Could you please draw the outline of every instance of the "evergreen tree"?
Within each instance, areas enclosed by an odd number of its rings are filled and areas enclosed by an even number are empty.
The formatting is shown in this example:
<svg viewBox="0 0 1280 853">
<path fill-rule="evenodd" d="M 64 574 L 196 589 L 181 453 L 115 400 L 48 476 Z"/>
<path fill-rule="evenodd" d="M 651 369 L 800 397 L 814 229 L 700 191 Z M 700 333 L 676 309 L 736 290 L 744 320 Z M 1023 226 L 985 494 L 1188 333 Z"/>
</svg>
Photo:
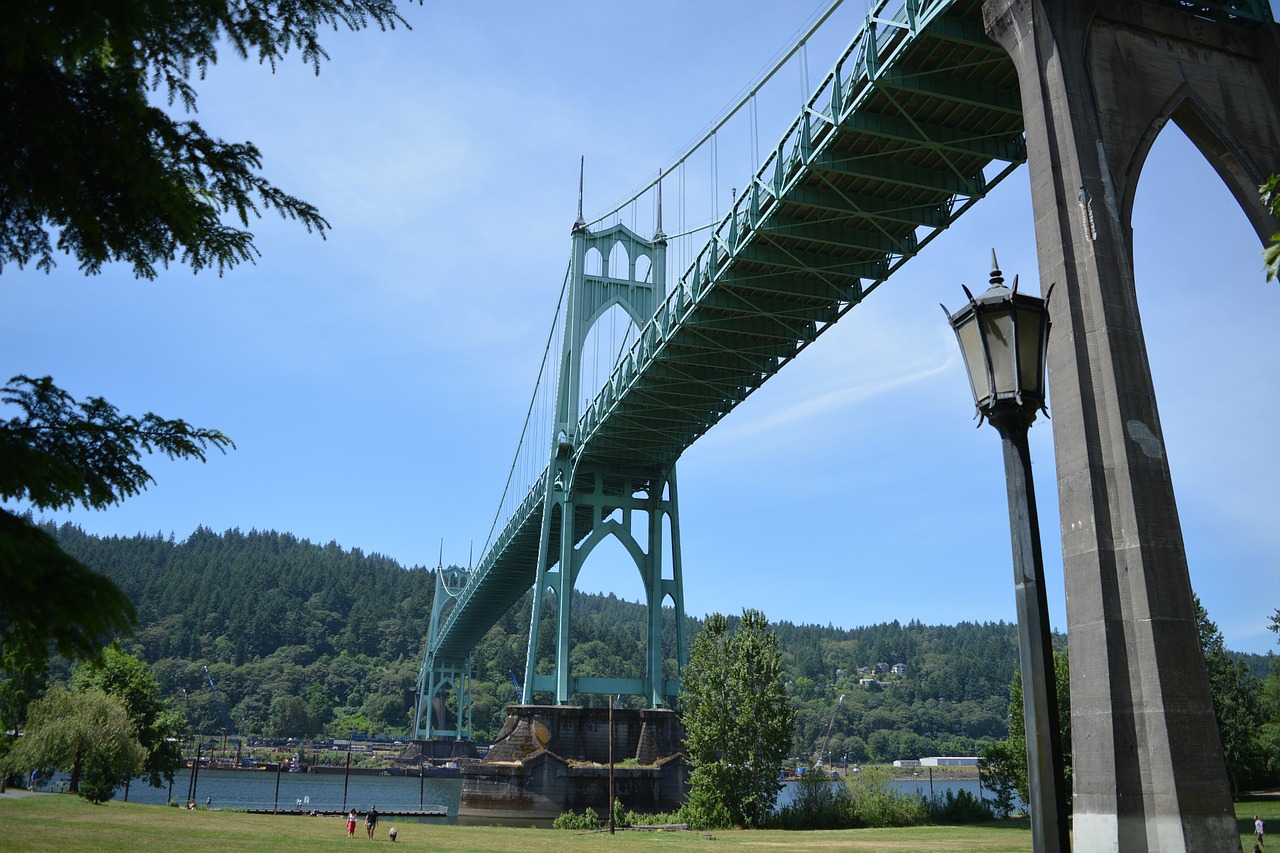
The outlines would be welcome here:
<svg viewBox="0 0 1280 853">
<path fill-rule="evenodd" d="M 689 663 L 684 673 L 681 698 L 688 759 L 692 768 L 688 806 L 694 824 L 710 827 L 731 825 L 761 827 L 773 809 L 781 786 L 780 771 L 790 745 L 795 716 L 784 688 L 781 656 L 776 635 L 770 631 L 764 613 L 746 609 L 735 631 L 730 632 L 728 620 L 720 614 L 712 614 L 690 648 Z"/>
<path fill-rule="evenodd" d="M 143 452 L 203 460 L 209 446 L 222 450 L 232 442 L 223 433 L 148 413 L 141 418 L 124 415 L 100 397 L 79 402 L 45 378 L 37 380 L 18 375 L 0 390 L 0 402 L 19 411 L 0 423 L 0 500 L 24 500 L 39 509 L 69 508 L 77 504 L 99 510 L 142 491 L 153 480 L 139 462 Z M 51 650 L 72 658 L 90 658 L 115 635 L 131 631 L 137 621 L 134 606 L 117 586 L 65 552 L 49 532 L 36 526 L 31 518 L 0 509 L 0 620 L 0 647 L 4 648 L 5 705 L 36 692 Z M 7 727 L 22 719 L 22 707 L 5 708 Z"/>
<path fill-rule="evenodd" d="M 325 736 L 348 735 L 335 720 L 358 713 L 371 722 L 368 731 L 400 737 L 410 723 L 435 580 L 431 570 L 403 567 L 385 556 L 314 543 L 275 531 L 213 531 L 202 527 L 183 540 L 168 533 L 105 537 L 89 536 L 73 524 L 40 525 L 72 558 L 105 575 L 137 605 L 139 629 L 121 648 L 149 663 L 164 696 L 177 697 L 194 731 L 220 732 L 221 720 L 201 667 L 208 664 L 239 735 L 262 735 L 278 730 L 271 706 L 279 695 L 303 698 L 315 716 L 309 723 Z M 1006 736 L 1010 672 L 1017 667 L 1016 627 L 1006 622 L 927 625 L 916 621 L 849 628 L 774 623 L 786 675 L 784 683 L 798 715 L 789 755 L 811 755 L 820 748 L 839 695 L 847 697 L 831 731 L 830 754 L 835 763 L 942 755 L 980 755 L 986 746 Z M 645 606 L 613 596 L 576 592 L 571 635 L 575 672 L 630 673 L 644 657 Z M 523 672 L 531 601 L 527 595 L 480 639 L 474 651 L 473 712 L 475 739 L 490 740 L 500 731 L 513 693 L 508 671 Z M 881 639 L 894 644 L 907 673 L 875 676 L 888 686 L 863 689 L 858 668 L 877 662 L 872 649 Z M 674 630 L 669 623 L 666 670 L 675 677 Z M 378 616 L 371 630 L 352 629 L 352 621 L 369 612 Z M 702 620 L 686 619 L 688 637 L 698 636 Z M 639 708 L 637 697 L 623 697 L 624 704 Z"/>
<path fill-rule="evenodd" d="M 1257 780 L 1266 762 L 1259 752 L 1258 740 L 1263 721 L 1260 702 L 1261 682 L 1249 673 L 1247 664 L 1227 653 L 1222 633 L 1208 615 L 1197 596 L 1194 596 L 1200 642 L 1208 675 L 1210 691 L 1233 797 Z"/>
<path fill-rule="evenodd" d="M 39 0 L 8 0 L 0 36 L 0 150 L 0 262 L 51 268 L 54 247 L 75 257 L 84 271 L 94 273 L 112 259 L 129 262 L 138 277 L 155 278 L 156 266 L 180 258 L 195 271 L 212 266 L 220 270 L 254 258 L 253 234 L 227 222 L 229 213 L 243 226 L 262 209 L 272 209 L 322 234 L 329 224 L 313 206 L 278 189 L 261 176 L 262 154 L 251 142 L 229 143 L 208 134 L 198 121 L 176 119 L 155 102 L 179 104 L 188 115 L 197 109 L 192 75 L 204 76 L 223 48 L 273 67 L 292 49 L 317 71 L 327 54 L 318 39 L 322 28 L 392 28 L 403 23 L 393 0 L 243 0 L 210 0 L 196 4 L 164 0 L 99 0 L 93 3 Z"/>
</svg>

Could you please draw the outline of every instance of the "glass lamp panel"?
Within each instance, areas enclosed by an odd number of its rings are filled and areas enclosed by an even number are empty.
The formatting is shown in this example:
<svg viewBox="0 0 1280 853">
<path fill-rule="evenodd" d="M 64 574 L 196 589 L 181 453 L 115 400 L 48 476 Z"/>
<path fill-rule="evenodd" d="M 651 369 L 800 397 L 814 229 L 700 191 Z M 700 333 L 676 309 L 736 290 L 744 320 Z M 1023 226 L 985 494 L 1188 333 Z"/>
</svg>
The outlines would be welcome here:
<svg viewBox="0 0 1280 853">
<path fill-rule="evenodd" d="M 982 400 L 990 395 L 990 385 L 987 373 L 986 359 L 979 334 L 977 316 L 971 313 L 956 325 L 956 330 L 966 367 L 968 371 L 975 402 Z"/>
<path fill-rule="evenodd" d="M 987 310 L 982 316 L 982 326 L 988 349 L 997 395 L 1007 395 L 1016 391 L 1014 371 L 1012 341 L 1013 324 L 1011 311 L 1003 306 L 995 310 Z"/>
<path fill-rule="evenodd" d="M 1040 397 L 1044 396 L 1043 381 L 1044 371 L 1041 362 L 1042 353 L 1041 340 L 1043 332 L 1042 325 L 1045 318 L 1044 312 L 1037 309 L 1023 307 L 1018 309 L 1018 351 L 1021 376 L 1021 389 Z"/>
</svg>

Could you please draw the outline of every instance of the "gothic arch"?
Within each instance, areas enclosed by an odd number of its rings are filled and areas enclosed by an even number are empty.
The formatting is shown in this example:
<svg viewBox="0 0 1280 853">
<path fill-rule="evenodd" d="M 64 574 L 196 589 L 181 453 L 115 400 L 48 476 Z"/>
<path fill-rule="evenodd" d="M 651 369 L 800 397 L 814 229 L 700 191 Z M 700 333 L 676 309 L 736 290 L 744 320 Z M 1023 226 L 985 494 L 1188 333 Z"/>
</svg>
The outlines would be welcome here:
<svg viewBox="0 0 1280 853">
<path fill-rule="evenodd" d="M 1280 225 L 1261 204 L 1257 188 L 1271 172 L 1280 171 L 1280 34 L 1280 27 L 1206 29 L 1190 15 L 1146 3 L 1112 4 L 1091 13 L 1084 44 L 1094 102 L 1105 115 L 1097 145 L 1104 164 L 1108 164 L 1121 220 L 1128 226 L 1140 171 L 1153 142 L 1169 121 L 1174 122 L 1206 158 L 1242 208 L 1260 240 L 1266 242 Z M 1093 203 L 1112 203 L 1112 199 L 1098 199 Z"/>
<path fill-rule="evenodd" d="M 575 564 L 575 575 L 582 568 L 592 551 L 607 538 L 612 536 L 621 544 L 631 558 L 634 567 L 639 574 L 641 581 L 645 581 L 644 566 L 647 555 L 623 523 L 616 520 L 610 520 L 602 523 L 594 528 L 591 533 L 576 549 Z"/>
<path fill-rule="evenodd" d="M 592 314 L 584 319 L 584 339 L 588 336 L 592 328 L 613 306 L 620 306 L 627 314 L 638 330 L 647 322 L 648 318 L 641 315 L 637 307 L 632 301 L 619 296 L 614 296 L 601 303 Z"/>
<path fill-rule="evenodd" d="M 1181 104 L 1172 116 L 1173 120 L 1207 159 L 1241 207 L 1261 241 L 1266 242 L 1275 229 L 1275 223 L 1262 206 L 1259 199 L 1258 187 L 1268 176 L 1235 140 L 1233 135 L 1223 124 L 1209 119 L 1210 113 L 1193 100 L 1189 99 Z M 1274 167 L 1280 170 L 1280 161 Z"/>
<path fill-rule="evenodd" d="M 1258 186 L 1268 176 L 1234 137 L 1227 124 L 1209 107 L 1205 105 L 1192 87 L 1185 80 L 1156 110 L 1138 138 L 1125 170 L 1126 180 L 1121 210 L 1124 222 L 1130 223 L 1140 177 L 1151 147 L 1170 122 L 1183 132 L 1218 175 L 1242 209 L 1260 239 L 1265 243 L 1277 227 L 1259 201 Z"/>
</svg>

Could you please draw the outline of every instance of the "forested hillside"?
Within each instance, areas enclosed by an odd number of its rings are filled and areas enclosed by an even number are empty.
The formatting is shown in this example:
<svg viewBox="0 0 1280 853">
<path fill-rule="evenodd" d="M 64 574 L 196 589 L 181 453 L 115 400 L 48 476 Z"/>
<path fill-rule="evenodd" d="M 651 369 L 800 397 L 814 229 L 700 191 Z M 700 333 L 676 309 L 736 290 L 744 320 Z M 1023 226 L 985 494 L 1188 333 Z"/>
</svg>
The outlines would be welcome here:
<svg viewBox="0 0 1280 853">
<path fill-rule="evenodd" d="M 220 731 L 219 711 L 203 668 L 207 666 L 238 734 L 347 736 L 354 731 L 404 735 L 409 725 L 435 581 L 433 569 L 405 568 L 388 558 L 330 544 L 321 546 L 283 533 L 198 530 L 185 540 L 154 536 L 98 538 L 72 525 L 45 526 L 71 555 L 110 577 L 136 602 L 141 627 L 126 647 L 152 665 L 163 692 L 187 712 L 194 731 Z M 928 626 L 915 622 L 846 629 L 774 623 L 782 643 L 789 690 L 798 709 L 795 754 L 813 758 L 831 728 L 828 750 L 834 760 L 879 761 L 933 754 L 977 754 L 983 744 L 1004 737 L 1010 680 L 1017 664 L 1016 627 L 1007 623 Z M 573 666 L 576 674 L 639 676 L 643 656 L 644 607 L 615 597 L 575 593 Z M 522 678 L 530 613 L 527 599 L 497 623 L 475 650 L 474 722 L 478 741 L 493 737 L 514 694 L 509 671 Z M 905 673 L 874 673 L 877 664 L 905 664 Z M 690 638 L 702 623 L 690 618 Z"/>
</svg>

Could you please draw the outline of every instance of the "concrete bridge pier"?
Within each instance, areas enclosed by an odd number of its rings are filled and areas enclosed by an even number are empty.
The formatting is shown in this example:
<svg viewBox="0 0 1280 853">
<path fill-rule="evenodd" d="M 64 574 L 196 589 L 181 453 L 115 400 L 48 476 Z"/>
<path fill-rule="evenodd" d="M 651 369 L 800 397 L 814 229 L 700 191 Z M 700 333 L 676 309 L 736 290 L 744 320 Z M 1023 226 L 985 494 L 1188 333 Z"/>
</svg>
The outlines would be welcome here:
<svg viewBox="0 0 1280 853">
<path fill-rule="evenodd" d="M 610 793 L 627 808 L 642 813 L 674 812 L 683 804 L 687 791 L 687 771 L 682 750 L 684 735 L 677 713 L 669 709 L 623 709 L 591 708 L 563 705 L 509 705 L 507 720 L 487 756 L 481 761 L 463 762 L 459 818 L 463 823 L 505 821 L 548 824 L 565 811 L 583 812 L 590 806 L 606 821 L 610 808 Z"/>
<path fill-rule="evenodd" d="M 1236 851 L 1240 849 L 1226 772 L 1200 648 L 1187 563 L 1137 304 L 1132 251 L 1131 213 L 1139 172 L 1152 143 L 1167 121 L 1174 120 L 1216 168 L 1264 239 L 1278 228 L 1259 203 L 1256 186 L 1280 165 L 1280 38 L 1276 24 L 1249 26 L 1214 21 L 1155 3 L 1080 0 L 988 0 L 983 7 L 985 28 L 1017 64 L 1023 104 L 1042 288 L 1054 285 L 1049 362 L 1070 642 L 1074 781 L 1074 846 L 1077 851 Z"/>
</svg>

